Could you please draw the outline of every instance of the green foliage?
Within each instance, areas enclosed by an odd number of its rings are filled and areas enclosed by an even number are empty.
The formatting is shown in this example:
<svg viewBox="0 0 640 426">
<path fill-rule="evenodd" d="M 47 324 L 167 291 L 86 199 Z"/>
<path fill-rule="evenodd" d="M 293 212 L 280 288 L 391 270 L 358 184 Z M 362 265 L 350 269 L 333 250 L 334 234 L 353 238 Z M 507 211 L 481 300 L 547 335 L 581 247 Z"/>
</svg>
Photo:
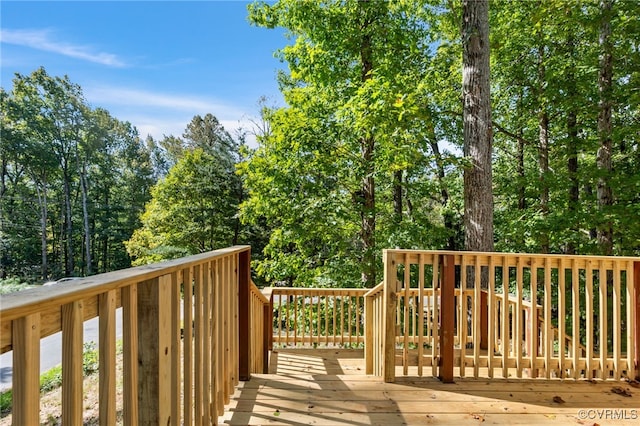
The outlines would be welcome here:
<svg viewBox="0 0 640 426">
<path fill-rule="evenodd" d="M 7 279 L 0 279 L 0 295 L 2 295 L 19 291 L 34 287 L 28 283 L 24 282 L 18 278 L 9 278 Z"/>
<path fill-rule="evenodd" d="M 184 133 L 185 140 L 171 139 L 171 148 L 175 162 L 168 172 L 151 190 L 151 199 L 141 217 L 142 227 L 138 228 L 125 244 L 135 264 L 144 264 L 222 248 L 244 242 L 255 242 L 259 248 L 259 238 L 253 238 L 252 229 L 240 225 L 238 217 L 238 205 L 244 196 L 242 182 L 235 169 L 239 156 L 239 145 L 224 129 L 213 115 L 209 114 L 204 117 L 195 116 Z"/>
<path fill-rule="evenodd" d="M 130 266 L 130 260 L 122 244 L 138 225 L 139 216 L 147 199 L 153 176 L 150 154 L 131 124 L 118 121 L 103 109 L 92 109 L 84 101 L 81 88 L 65 77 L 51 77 L 41 68 L 28 75 L 16 74 L 11 92 L 0 90 L 2 143 L 0 147 L 2 186 L 0 194 L 0 276 L 20 276 L 31 280 L 55 278 L 101 272 Z"/>
<path fill-rule="evenodd" d="M 249 223 L 263 217 L 274 230 L 265 251 L 265 259 L 257 264 L 257 272 L 270 281 L 299 285 L 359 286 L 371 285 L 369 263 L 373 258 L 378 277 L 381 272 L 380 251 L 392 245 L 411 247 L 438 246 L 455 231 L 445 225 L 441 214 L 447 207 L 446 201 L 433 195 L 444 182 L 433 179 L 439 168 L 451 164 L 447 155 L 436 155 L 437 135 L 430 118 L 429 97 L 422 85 L 414 85 L 427 77 L 430 57 L 426 55 L 431 35 L 422 18 L 427 15 L 418 2 L 328 2 L 324 3 L 281 1 L 274 4 L 256 3 L 250 6 L 250 18 L 254 24 L 270 28 L 278 26 L 286 28 L 294 40 L 277 54 L 289 64 L 290 73 L 280 75 L 281 90 L 289 106 L 275 110 L 265 110 L 263 119 L 269 122 L 270 133 L 260 139 L 261 144 L 240 167 L 249 191 L 249 198 L 242 206 L 243 219 Z M 394 191 L 403 195 L 394 200 Z"/>
</svg>

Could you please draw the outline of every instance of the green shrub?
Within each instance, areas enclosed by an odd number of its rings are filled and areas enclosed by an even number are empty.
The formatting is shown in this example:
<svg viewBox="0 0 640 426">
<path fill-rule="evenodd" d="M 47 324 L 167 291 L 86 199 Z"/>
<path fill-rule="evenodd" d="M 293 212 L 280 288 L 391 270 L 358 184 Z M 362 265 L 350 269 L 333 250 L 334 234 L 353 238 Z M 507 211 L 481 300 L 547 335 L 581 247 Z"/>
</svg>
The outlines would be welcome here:
<svg viewBox="0 0 640 426">
<path fill-rule="evenodd" d="M 13 277 L 15 278 L 0 279 L 0 295 L 7 294 L 35 287 L 26 282 L 25 282 L 18 278 Z"/>
</svg>

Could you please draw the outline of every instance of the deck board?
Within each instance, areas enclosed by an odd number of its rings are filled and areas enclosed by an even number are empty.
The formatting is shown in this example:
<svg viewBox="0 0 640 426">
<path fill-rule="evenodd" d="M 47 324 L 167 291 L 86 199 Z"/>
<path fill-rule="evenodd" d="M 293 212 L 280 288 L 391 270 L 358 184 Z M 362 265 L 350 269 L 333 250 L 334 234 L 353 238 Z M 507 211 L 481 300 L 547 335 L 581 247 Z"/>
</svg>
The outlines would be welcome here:
<svg viewBox="0 0 640 426">
<path fill-rule="evenodd" d="M 456 378 L 455 383 L 445 384 L 432 377 L 398 377 L 395 383 L 384 383 L 379 378 L 365 375 L 362 351 L 329 349 L 289 349 L 276 351 L 271 358 L 269 374 L 255 374 L 250 381 L 240 384 L 219 423 L 234 425 L 280 424 L 285 425 L 347 425 L 494 424 L 580 424 L 584 425 L 629 424 L 640 424 L 640 390 L 618 381 L 589 381 L 529 379 L 490 379 Z M 627 389 L 634 395 L 626 398 L 611 391 L 617 386 Z M 591 419 L 580 419 L 580 410 L 590 410 Z M 558 396 L 563 402 L 556 402 Z"/>
</svg>

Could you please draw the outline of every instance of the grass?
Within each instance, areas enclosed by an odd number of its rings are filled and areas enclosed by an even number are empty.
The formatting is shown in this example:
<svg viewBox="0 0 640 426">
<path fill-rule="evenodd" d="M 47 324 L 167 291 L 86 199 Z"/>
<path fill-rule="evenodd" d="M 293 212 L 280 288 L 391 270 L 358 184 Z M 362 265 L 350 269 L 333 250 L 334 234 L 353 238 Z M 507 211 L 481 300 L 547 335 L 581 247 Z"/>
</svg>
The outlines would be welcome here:
<svg viewBox="0 0 640 426">
<path fill-rule="evenodd" d="M 88 342 L 84 344 L 83 355 L 83 372 L 84 376 L 89 376 L 98 372 L 99 366 L 98 352 L 95 342 Z M 40 390 L 41 394 L 57 389 L 62 385 L 62 365 L 57 365 L 40 376 Z M 11 412 L 12 406 L 12 390 L 10 389 L 0 393 L 0 414 L 5 414 Z M 117 341 L 117 352 L 122 353 L 122 340 Z"/>
</svg>

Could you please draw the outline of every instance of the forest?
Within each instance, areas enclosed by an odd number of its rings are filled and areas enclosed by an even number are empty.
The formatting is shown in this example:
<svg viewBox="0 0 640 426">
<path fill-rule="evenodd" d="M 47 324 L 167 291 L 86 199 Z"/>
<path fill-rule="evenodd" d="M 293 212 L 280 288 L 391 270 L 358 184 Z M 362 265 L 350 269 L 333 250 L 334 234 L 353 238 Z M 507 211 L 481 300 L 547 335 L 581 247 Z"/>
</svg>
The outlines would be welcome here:
<svg viewBox="0 0 640 426">
<path fill-rule="evenodd" d="M 287 30 L 287 45 L 275 53 L 288 68 L 276 77 L 285 102 L 280 106 L 261 101 L 261 114 L 252 128 L 230 132 L 219 124 L 214 111 L 204 116 L 195 115 L 181 136 L 141 137 L 134 126 L 86 103 L 81 88 L 64 76 L 49 76 L 43 67 L 28 75 L 16 74 L 11 90 L 0 89 L 1 146 L 0 217 L 0 277 L 36 283 L 68 276 L 84 276 L 238 244 L 251 244 L 256 283 L 322 287 L 371 287 L 381 276 L 383 248 L 474 250 L 579 254 L 640 255 L 640 3 L 633 0 L 598 0 L 492 1 L 480 16 L 469 12 L 469 2 L 430 0 L 305 2 L 281 0 L 274 3 L 256 2 L 248 6 L 248 25 Z M 486 213 L 482 245 L 469 229 L 478 224 L 467 198 L 474 196 Z M 475 95 L 486 111 L 481 128 L 470 129 L 468 110 Z M 485 54 L 486 70 L 478 74 L 488 90 L 475 91 L 472 61 Z M 476 145 L 468 143 L 474 132 L 484 139 L 482 162 Z M 481 185 L 471 177 L 473 170 L 483 173 Z M 249 134 L 258 142 L 246 143 Z"/>
</svg>

